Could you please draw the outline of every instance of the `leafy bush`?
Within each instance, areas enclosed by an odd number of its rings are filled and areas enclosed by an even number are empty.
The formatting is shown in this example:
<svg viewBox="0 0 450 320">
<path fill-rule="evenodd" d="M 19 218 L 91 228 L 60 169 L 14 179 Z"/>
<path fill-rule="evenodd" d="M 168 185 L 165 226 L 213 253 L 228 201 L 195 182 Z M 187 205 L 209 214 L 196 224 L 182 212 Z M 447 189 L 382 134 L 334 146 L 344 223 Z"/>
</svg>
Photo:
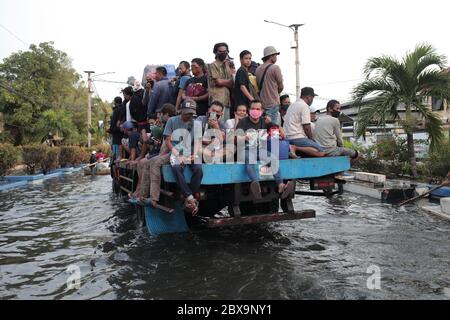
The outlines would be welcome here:
<svg viewBox="0 0 450 320">
<path fill-rule="evenodd" d="M 429 159 L 426 160 L 425 164 L 429 171 L 430 178 L 436 178 L 438 181 L 444 178 L 450 170 L 450 141 L 446 140 L 440 144 L 437 148 L 430 152 Z"/>
<path fill-rule="evenodd" d="M 24 163 L 27 167 L 27 173 L 30 174 L 35 174 L 37 169 L 39 169 L 41 164 L 45 159 L 46 157 L 44 149 L 46 147 L 43 145 L 27 145 L 22 147 L 23 161 Z"/>
<path fill-rule="evenodd" d="M 83 148 L 75 146 L 64 146 L 60 148 L 61 150 L 59 160 L 61 167 L 67 167 L 80 165 L 82 163 L 86 163 L 86 152 Z"/>
<path fill-rule="evenodd" d="M 49 170 L 57 168 L 59 165 L 59 159 L 60 149 L 56 147 L 51 147 L 45 146 L 43 149 L 44 156 L 40 164 L 41 169 L 42 169 L 44 174 L 46 174 Z"/>
<path fill-rule="evenodd" d="M 58 167 L 59 163 L 59 155 L 60 151 L 59 148 L 46 146 L 47 145 L 28 145 L 22 147 L 23 153 L 23 161 L 27 168 L 27 174 L 35 174 L 38 169 L 42 169 L 45 174 L 50 170 Z"/>
<path fill-rule="evenodd" d="M 21 152 L 20 153 L 20 148 L 16 147 L 10 144 L 0 144 L 0 176 L 4 176 L 6 174 L 8 170 L 14 167 L 18 162 L 20 158 Z"/>
<path fill-rule="evenodd" d="M 378 155 L 377 154 L 377 145 L 373 145 L 371 146 L 366 148 L 362 148 L 360 151 L 362 155 L 362 159 L 357 163 L 357 168 L 363 171 L 371 172 L 376 173 L 384 173 L 385 171 L 385 163 L 379 159 Z"/>
</svg>

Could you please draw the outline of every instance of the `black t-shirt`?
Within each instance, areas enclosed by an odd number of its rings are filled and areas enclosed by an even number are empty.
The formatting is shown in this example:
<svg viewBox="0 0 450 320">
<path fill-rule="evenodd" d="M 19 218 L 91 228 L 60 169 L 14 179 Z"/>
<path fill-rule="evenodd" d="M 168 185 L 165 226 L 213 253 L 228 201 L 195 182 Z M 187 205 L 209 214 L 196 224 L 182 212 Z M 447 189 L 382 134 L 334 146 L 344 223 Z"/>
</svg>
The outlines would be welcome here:
<svg viewBox="0 0 450 320">
<path fill-rule="evenodd" d="M 248 130 L 252 129 L 257 131 L 262 130 L 268 130 L 272 127 L 276 126 L 276 125 L 272 123 L 266 124 L 264 119 L 262 116 L 257 123 L 251 122 L 250 117 L 246 117 L 246 118 L 240 120 L 238 124 L 236 129 L 242 129 L 247 135 L 247 130 Z M 250 142 L 251 141 L 247 141 L 245 142 L 246 148 L 249 148 Z M 257 145 L 252 143 L 253 147 Z M 258 136 L 260 133 L 262 132 L 258 132 Z"/>
<path fill-rule="evenodd" d="M 121 122 L 125 122 L 126 120 L 126 104 L 130 101 L 128 100 L 124 100 L 122 104 L 119 108 L 118 120 Z"/>
<path fill-rule="evenodd" d="M 147 106 L 146 106 L 142 103 L 144 95 L 144 89 L 140 89 L 134 93 L 131 99 L 130 106 L 130 113 L 133 118 L 134 119 L 138 122 L 141 122 L 146 121 L 147 117 Z"/>
<path fill-rule="evenodd" d="M 244 95 L 240 87 L 242 85 L 244 85 L 247 89 L 248 91 L 249 87 L 249 81 L 248 72 L 244 67 L 240 67 L 237 72 L 236 74 L 234 86 L 233 90 L 234 106 L 236 111 L 238 105 L 246 105 L 248 108 L 250 100 Z"/>
<path fill-rule="evenodd" d="M 207 93 L 208 89 L 208 85 L 207 76 L 203 75 L 202 77 L 196 78 L 198 77 L 193 77 L 186 82 L 185 88 L 185 92 L 186 96 L 191 97 L 198 97 L 203 95 Z M 197 108 L 196 112 L 198 116 L 206 115 L 208 108 L 208 99 L 197 103 Z"/>
<path fill-rule="evenodd" d="M 123 135 L 120 129 L 117 125 L 117 123 L 120 119 L 120 107 L 116 107 L 113 112 L 110 122 L 110 130 L 112 138 L 112 144 L 115 145 L 119 145 L 121 144 L 121 140 L 123 137 Z"/>
<path fill-rule="evenodd" d="M 265 129 L 267 130 L 276 125 L 272 123 L 266 124 L 264 119 L 262 116 L 259 120 L 258 123 L 255 123 L 250 120 L 250 117 L 246 117 L 242 119 L 241 119 L 238 124 L 236 129 L 241 129 L 245 131 L 250 130 L 248 129 L 261 130 Z"/>
</svg>

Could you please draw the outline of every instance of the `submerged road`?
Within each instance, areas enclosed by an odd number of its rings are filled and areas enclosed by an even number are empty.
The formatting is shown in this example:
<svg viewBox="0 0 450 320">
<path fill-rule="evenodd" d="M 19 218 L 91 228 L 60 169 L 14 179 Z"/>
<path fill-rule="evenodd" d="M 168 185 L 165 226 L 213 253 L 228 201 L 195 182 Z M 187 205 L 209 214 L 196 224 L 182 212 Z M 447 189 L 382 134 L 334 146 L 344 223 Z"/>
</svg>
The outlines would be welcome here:
<svg viewBox="0 0 450 320">
<path fill-rule="evenodd" d="M 150 236 L 145 228 L 138 227 L 133 208 L 112 194 L 110 176 L 88 177 L 73 175 L 50 180 L 27 188 L 0 193 L 0 299 L 450 299 L 450 223 L 431 217 L 415 206 L 398 208 L 350 193 L 328 199 L 320 197 L 298 196 L 295 202 L 296 209 L 316 209 L 317 219 L 204 231 L 197 233 L 158 236 Z M 80 274 L 79 289 L 75 277 Z"/>
</svg>

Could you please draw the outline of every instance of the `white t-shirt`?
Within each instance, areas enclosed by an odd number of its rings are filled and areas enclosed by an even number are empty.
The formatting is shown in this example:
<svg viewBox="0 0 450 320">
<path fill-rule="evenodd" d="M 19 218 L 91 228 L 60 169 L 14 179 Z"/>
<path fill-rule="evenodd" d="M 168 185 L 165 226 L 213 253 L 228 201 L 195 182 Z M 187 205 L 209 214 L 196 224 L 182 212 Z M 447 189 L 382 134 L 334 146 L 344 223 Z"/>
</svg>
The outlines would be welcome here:
<svg viewBox="0 0 450 320">
<path fill-rule="evenodd" d="M 303 124 L 311 124 L 310 111 L 309 107 L 304 100 L 300 99 L 289 107 L 285 116 L 283 128 L 286 134 L 286 139 L 294 139 L 307 138 L 303 128 Z"/>
<path fill-rule="evenodd" d="M 126 105 L 126 121 L 135 121 L 131 115 L 130 108 L 130 101 L 128 101 L 128 103 Z"/>
</svg>

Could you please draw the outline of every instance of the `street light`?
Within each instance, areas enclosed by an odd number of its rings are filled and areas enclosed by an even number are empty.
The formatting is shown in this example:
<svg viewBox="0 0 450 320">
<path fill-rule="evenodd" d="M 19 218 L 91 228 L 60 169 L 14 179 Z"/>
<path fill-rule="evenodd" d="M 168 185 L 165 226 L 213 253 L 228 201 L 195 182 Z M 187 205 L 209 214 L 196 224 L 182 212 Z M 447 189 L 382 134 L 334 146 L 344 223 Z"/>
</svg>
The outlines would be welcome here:
<svg viewBox="0 0 450 320">
<path fill-rule="evenodd" d="M 295 49 L 295 54 L 296 76 L 296 98 L 298 99 L 300 96 L 300 73 L 299 69 L 300 65 L 299 56 L 298 32 L 298 28 L 304 25 L 305 24 L 298 24 L 286 25 L 276 22 L 272 21 L 264 20 L 264 22 L 274 24 L 291 29 L 294 33 L 294 41 L 291 45 L 291 49 Z"/>
</svg>

